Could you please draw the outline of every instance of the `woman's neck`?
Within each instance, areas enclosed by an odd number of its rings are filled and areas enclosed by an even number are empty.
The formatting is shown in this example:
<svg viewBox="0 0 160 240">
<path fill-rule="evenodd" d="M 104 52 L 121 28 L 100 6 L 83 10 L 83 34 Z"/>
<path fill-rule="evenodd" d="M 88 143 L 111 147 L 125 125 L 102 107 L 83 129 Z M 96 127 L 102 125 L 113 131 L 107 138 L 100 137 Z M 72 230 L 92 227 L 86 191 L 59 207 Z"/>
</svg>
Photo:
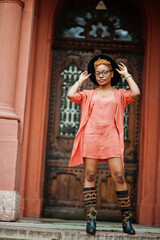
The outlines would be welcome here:
<svg viewBox="0 0 160 240">
<path fill-rule="evenodd" d="M 110 85 L 100 86 L 96 89 L 99 91 L 100 91 L 104 92 L 102 91 L 107 92 L 113 91 L 113 87 L 109 84 Z"/>
</svg>

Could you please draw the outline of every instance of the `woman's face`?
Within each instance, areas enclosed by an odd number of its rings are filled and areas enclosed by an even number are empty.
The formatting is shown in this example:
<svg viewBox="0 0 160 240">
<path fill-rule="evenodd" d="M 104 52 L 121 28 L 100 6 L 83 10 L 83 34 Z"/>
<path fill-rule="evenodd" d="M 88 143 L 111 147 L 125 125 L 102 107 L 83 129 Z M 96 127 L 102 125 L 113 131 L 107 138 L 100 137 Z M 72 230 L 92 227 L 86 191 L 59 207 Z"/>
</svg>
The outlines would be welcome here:
<svg viewBox="0 0 160 240">
<path fill-rule="evenodd" d="M 109 66 L 104 65 L 100 65 L 96 67 L 95 70 L 95 74 L 96 80 L 100 86 L 104 86 L 110 84 L 111 84 L 111 79 L 113 76 L 113 72 L 110 68 Z"/>
</svg>

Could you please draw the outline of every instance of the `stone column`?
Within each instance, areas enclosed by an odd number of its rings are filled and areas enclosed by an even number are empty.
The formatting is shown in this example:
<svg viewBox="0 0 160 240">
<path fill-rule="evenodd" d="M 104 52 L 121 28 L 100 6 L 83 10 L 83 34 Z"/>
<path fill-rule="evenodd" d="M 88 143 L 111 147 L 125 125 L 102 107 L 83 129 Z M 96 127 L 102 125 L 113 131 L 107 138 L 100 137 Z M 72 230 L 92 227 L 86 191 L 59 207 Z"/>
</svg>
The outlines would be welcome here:
<svg viewBox="0 0 160 240">
<path fill-rule="evenodd" d="M 138 199 L 137 203 L 138 209 L 138 222 L 141 224 L 160 224 L 160 158 L 160 151 L 159 146 L 160 138 L 159 134 L 160 130 L 160 116 L 159 112 L 160 88 L 160 70 L 159 66 L 160 60 L 160 44 L 159 46 L 160 39 L 159 16 L 159 11 L 160 1 L 154 1 L 154 5 L 150 0 L 146 0 L 148 1 L 143 2 L 146 9 L 146 36 L 145 43 L 146 41 L 144 60 L 144 71 L 143 75 L 142 88 L 141 129 L 141 135 L 140 154 L 138 184 Z"/>
<path fill-rule="evenodd" d="M 20 144 L 19 139 L 20 121 L 19 117 L 16 115 L 14 107 L 16 86 L 17 69 L 19 53 L 19 42 L 20 38 L 21 24 L 22 10 L 24 5 L 24 1 L 18 0 L 0 0 L 0 54 L 1 52 L 0 61 L 0 83 L 1 81 L 0 90 L 0 167 L 0 220 L 9 221 L 13 221 L 19 218 L 20 210 L 20 193 L 19 195 L 20 175 L 19 152 Z"/>
</svg>

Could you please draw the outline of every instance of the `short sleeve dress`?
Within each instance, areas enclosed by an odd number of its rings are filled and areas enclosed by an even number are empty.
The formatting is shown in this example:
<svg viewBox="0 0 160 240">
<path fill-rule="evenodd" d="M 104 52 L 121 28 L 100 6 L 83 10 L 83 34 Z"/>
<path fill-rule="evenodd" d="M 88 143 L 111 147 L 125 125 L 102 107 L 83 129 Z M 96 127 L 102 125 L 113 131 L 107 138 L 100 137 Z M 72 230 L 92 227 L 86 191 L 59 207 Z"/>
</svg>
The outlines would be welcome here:
<svg viewBox="0 0 160 240">
<path fill-rule="evenodd" d="M 120 142 L 118 131 L 116 127 L 115 120 L 115 116 L 117 105 L 116 97 L 115 96 L 114 91 L 108 95 L 107 96 L 103 95 L 99 95 L 95 90 L 94 96 L 93 94 L 92 100 L 93 108 L 90 116 L 84 128 L 83 141 L 83 157 L 86 158 L 92 158 L 100 160 L 98 161 L 103 161 L 109 158 L 114 157 L 120 157 L 121 155 Z"/>
<path fill-rule="evenodd" d="M 123 157 L 124 148 L 123 129 L 124 113 L 125 107 L 132 102 L 136 100 L 131 97 L 131 90 L 127 90 L 122 88 L 123 89 L 113 89 L 113 92 L 107 96 L 97 94 L 96 89 L 92 90 L 83 90 L 76 93 L 73 99 L 70 100 L 73 102 L 82 105 L 82 111 L 80 125 L 74 141 L 72 152 L 69 164 L 69 168 L 70 167 L 76 166 L 84 163 L 84 158 L 92 158 L 100 160 L 98 161 L 103 161 L 109 158 L 114 157 L 121 157 L 122 161 L 123 168 L 124 170 L 124 155 Z"/>
</svg>

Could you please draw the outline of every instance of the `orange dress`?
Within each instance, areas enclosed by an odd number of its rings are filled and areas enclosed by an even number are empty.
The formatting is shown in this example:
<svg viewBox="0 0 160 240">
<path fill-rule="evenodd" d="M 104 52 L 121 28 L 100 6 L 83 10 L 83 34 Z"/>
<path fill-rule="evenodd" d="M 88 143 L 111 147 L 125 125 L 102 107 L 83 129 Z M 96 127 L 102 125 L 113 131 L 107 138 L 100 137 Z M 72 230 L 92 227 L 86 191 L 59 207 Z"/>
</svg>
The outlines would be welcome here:
<svg viewBox="0 0 160 240">
<path fill-rule="evenodd" d="M 117 105 L 117 103 L 115 95 L 112 91 L 108 96 L 102 95 L 97 94 L 95 90 L 95 94 L 93 95 L 92 102 L 93 106 L 91 114 L 84 128 L 83 139 L 83 157 L 98 159 L 99 161 L 103 161 L 111 157 L 121 157 L 121 152 L 119 135 L 116 127 L 115 120 L 115 116 Z"/>
<path fill-rule="evenodd" d="M 78 104 L 81 104 L 82 108 L 80 125 L 76 136 L 74 142 L 71 156 L 69 164 L 69 167 L 73 167 L 84 163 L 83 151 L 84 143 L 83 144 L 84 129 L 91 116 L 94 105 L 92 99 L 96 92 L 95 88 L 94 90 L 83 90 L 79 92 L 76 93 L 75 96 L 71 101 Z M 130 103 L 136 100 L 131 97 L 131 90 L 119 89 L 114 89 L 113 94 L 115 97 L 117 101 L 117 106 L 115 116 L 115 124 L 118 132 L 120 144 L 120 155 L 122 160 L 123 170 L 124 168 L 124 154 L 123 156 L 124 148 L 124 136 L 123 132 L 124 128 L 124 115 L 125 107 Z M 93 146 L 92 151 L 94 147 L 95 149 L 95 146 Z"/>
</svg>

